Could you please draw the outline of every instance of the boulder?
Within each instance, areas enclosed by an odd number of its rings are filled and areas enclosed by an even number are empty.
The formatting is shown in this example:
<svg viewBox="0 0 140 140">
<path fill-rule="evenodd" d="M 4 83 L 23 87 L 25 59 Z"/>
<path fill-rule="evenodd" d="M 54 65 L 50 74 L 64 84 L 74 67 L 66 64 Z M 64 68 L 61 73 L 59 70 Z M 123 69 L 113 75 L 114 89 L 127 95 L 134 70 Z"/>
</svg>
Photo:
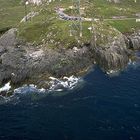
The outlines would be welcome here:
<svg viewBox="0 0 140 140">
<path fill-rule="evenodd" d="M 16 41 L 16 37 L 17 29 L 15 28 L 11 28 L 13 29 L 8 30 L 5 34 L 0 37 L 0 46 L 13 46 L 14 45 Z"/>
<path fill-rule="evenodd" d="M 140 50 L 140 31 L 138 31 L 128 36 L 127 37 L 127 43 L 129 47 L 130 48 L 136 50 Z"/>
</svg>

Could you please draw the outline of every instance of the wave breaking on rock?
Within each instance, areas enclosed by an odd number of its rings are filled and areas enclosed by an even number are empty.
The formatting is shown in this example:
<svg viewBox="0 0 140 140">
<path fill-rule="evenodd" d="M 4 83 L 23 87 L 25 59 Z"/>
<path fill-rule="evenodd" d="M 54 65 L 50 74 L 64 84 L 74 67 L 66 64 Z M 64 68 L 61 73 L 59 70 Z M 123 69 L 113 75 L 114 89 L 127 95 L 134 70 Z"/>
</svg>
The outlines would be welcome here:
<svg viewBox="0 0 140 140">
<path fill-rule="evenodd" d="M 49 86 L 49 88 L 47 89 L 42 88 L 38 88 L 37 86 L 33 84 L 27 85 L 27 84 L 15 89 L 12 90 L 14 91 L 11 91 L 12 85 L 11 87 L 10 82 L 6 83 L 3 87 L 0 88 L 1 98 L 0 98 L 3 103 L 6 102 L 11 101 L 11 98 L 12 100 L 14 96 L 18 96 L 17 97 L 21 95 L 34 94 L 34 93 L 36 94 L 40 94 L 40 95 L 44 93 L 47 94 L 55 92 L 60 92 L 73 90 L 78 84 L 79 83 L 83 81 L 82 78 L 73 76 L 67 77 L 66 76 L 61 79 L 58 79 L 54 77 L 49 77 L 50 81 L 46 81 L 46 82 Z M 10 96 L 3 96 L 3 91 L 5 95 L 9 92 L 13 92 Z"/>
<path fill-rule="evenodd" d="M 58 91 L 56 92 L 71 90 L 75 88 L 80 81 L 82 81 L 82 79 L 80 78 L 78 78 L 74 76 L 69 76 L 71 77 L 63 77 L 62 79 L 58 79 L 54 77 L 49 77 L 50 81 L 48 81 L 49 88 L 48 89 L 40 88 L 42 89 L 37 88 L 37 86 L 32 84 L 28 85 L 25 85 L 14 90 L 14 93 L 19 93 L 23 94 L 30 93 L 46 93 L 53 92 Z"/>
</svg>

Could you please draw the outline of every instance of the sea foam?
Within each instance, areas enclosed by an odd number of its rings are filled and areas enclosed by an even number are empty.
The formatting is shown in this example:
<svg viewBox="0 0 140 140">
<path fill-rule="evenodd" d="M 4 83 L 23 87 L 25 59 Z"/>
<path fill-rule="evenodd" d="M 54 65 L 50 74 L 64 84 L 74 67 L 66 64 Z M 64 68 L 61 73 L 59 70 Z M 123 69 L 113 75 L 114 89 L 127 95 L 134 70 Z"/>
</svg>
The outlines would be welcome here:
<svg viewBox="0 0 140 140">
<path fill-rule="evenodd" d="M 67 90 L 71 90 L 75 88 L 77 85 L 80 80 L 81 82 L 81 78 L 78 78 L 74 76 L 69 76 L 71 77 L 63 77 L 62 79 L 58 79 L 54 77 L 49 77 L 50 81 L 47 81 L 49 86 L 49 88 L 48 89 L 40 88 L 42 89 L 37 88 L 37 86 L 32 84 L 28 85 L 23 85 L 23 86 L 18 88 L 14 90 L 14 93 L 19 93 L 23 94 L 30 93 L 40 93 L 51 92 L 55 91 L 59 92 Z"/>
<path fill-rule="evenodd" d="M 0 88 L 0 94 L 2 92 L 6 92 L 10 90 L 11 88 L 10 82 L 6 83 L 3 87 Z"/>
</svg>

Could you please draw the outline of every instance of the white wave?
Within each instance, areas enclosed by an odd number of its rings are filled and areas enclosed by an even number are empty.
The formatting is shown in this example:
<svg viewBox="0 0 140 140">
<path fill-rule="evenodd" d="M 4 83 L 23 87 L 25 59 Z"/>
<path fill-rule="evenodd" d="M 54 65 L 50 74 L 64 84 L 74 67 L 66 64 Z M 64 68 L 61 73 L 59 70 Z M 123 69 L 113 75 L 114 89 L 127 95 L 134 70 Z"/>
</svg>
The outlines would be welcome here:
<svg viewBox="0 0 140 140">
<path fill-rule="evenodd" d="M 137 56 L 137 60 L 133 61 L 130 59 L 128 65 L 127 69 L 133 68 L 131 69 L 136 69 L 140 67 L 140 58 L 138 57 Z"/>
<path fill-rule="evenodd" d="M 110 74 L 118 73 L 119 70 L 111 70 L 107 71 L 107 74 L 111 75 Z"/>
<path fill-rule="evenodd" d="M 136 63 L 136 61 L 131 61 L 133 60 L 129 59 L 128 65 L 135 65 Z"/>
<path fill-rule="evenodd" d="M 49 90 L 54 91 L 60 91 L 72 89 L 75 87 L 76 87 L 76 86 L 79 81 L 81 79 L 74 76 L 69 76 L 71 77 L 64 77 L 60 80 L 56 78 L 52 77 L 50 77 L 51 81 L 48 83 L 51 85 L 49 89 Z"/>
<path fill-rule="evenodd" d="M 111 77 L 118 76 L 120 74 L 121 70 L 110 70 L 106 72 L 107 75 Z"/>
<path fill-rule="evenodd" d="M 46 90 L 42 88 L 40 89 L 38 89 L 36 85 L 31 84 L 29 85 L 25 85 L 14 90 L 14 93 L 20 93 L 25 94 L 30 93 L 37 92 L 41 93 L 46 91 Z"/>
<path fill-rule="evenodd" d="M 0 87 L 0 92 L 6 92 L 10 90 L 11 89 L 10 82 L 6 83 L 1 89 Z"/>
<path fill-rule="evenodd" d="M 48 81 L 49 87 L 48 89 L 40 88 L 42 89 L 37 88 L 37 86 L 32 84 L 28 85 L 25 85 L 14 90 L 14 93 L 20 93 L 24 94 L 31 93 L 41 93 L 50 92 L 54 91 L 61 92 L 65 90 L 70 90 L 76 87 L 76 86 L 80 80 L 81 79 L 74 76 L 69 76 L 71 77 L 63 77 L 62 79 L 58 79 L 54 77 L 49 77 L 50 81 Z"/>
</svg>

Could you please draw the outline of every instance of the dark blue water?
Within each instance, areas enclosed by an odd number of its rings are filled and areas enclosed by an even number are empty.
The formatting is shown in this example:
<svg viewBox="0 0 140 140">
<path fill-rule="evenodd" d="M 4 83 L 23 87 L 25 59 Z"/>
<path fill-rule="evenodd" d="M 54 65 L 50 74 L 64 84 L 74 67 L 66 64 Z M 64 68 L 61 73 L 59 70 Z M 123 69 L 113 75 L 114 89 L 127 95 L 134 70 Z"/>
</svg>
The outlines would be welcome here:
<svg viewBox="0 0 140 140">
<path fill-rule="evenodd" d="M 13 102 L 15 101 L 6 104 L 0 105 L 0 140 L 140 140 L 140 67 L 130 66 L 127 70 L 123 71 L 119 76 L 114 77 L 110 77 L 106 75 L 98 68 L 96 68 L 86 76 L 84 78 L 85 84 L 79 88 L 64 95 L 52 96 L 47 96 L 39 99 L 39 98 L 35 96 L 30 97 L 21 97 L 24 98 L 17 103 Z"/>
</svg>

